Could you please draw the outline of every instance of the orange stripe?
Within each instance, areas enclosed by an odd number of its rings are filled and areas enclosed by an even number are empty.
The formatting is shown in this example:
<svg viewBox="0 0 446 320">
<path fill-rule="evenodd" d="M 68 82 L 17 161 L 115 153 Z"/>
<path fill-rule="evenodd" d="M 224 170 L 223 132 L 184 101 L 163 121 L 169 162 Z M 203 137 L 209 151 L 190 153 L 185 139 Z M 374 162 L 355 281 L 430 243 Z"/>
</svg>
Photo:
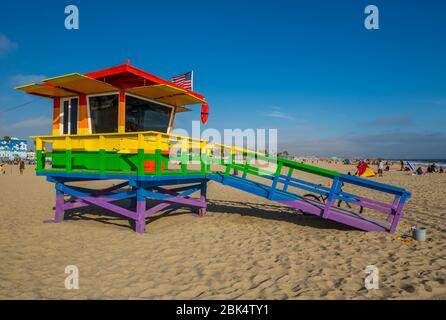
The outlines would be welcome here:
<svg viewBox="0 0 446 320">
<path fill-rule="evenodd" d="M 168 133 L 170 134 L 172 132 L 175 120 L 175 119 L 177 112 L 177 108 L 175 107 L 172 112 L 173 112 L 172 118 L 172 122 L 169 128 L 168 129 Z"/>
<path fill-rule="evenodd" d="M 118 132 L 120 133 L 124 133 L 125 131 L 125 91 L 123 90 L 121 90 L 119 96 L 119 100 L 118 119 Z"/>
<path fill-rule="evenodd" d="M 54 97 L 53 108 L 53 135 L 60 135 L 60 98 L 58 97 Z"/>
<path fill-rule="evenodd" d="M 79 128 L 88 128 L 88 119 L 87 104 L 87 100 L 86 95 L 80 95 L 79 100 Z"/>
</svg>

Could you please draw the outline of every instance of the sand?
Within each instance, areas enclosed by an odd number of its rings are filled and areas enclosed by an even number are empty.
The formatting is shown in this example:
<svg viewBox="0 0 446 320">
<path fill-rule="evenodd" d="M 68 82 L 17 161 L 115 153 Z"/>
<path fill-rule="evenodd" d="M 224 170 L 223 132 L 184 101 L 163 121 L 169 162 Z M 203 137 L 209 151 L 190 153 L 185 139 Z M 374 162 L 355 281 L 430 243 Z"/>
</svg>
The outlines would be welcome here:
<svg viewBox="0 0 446 320">
<path fill-rule="evenodd" d="M 91 208 L 60 224 L 43 224 L 43 220 L 52 218 L 55 200 L 54 185 L 35 175 L 30 166 L 22 177 L 18 175 L 18 168 L 6 167 L 7 175 L 0 175 L 0 299 L 444 299 L 446 295 L 446 174 L 431 174 L 418 177 L 395 171 L 385 173 L 385 177 L 372 179 L 404 187 L 413 193 L 396 234 L 362 232 L 315 217 L 302 215 L 297 211 L 215 183 L 210 183 L 208 215 L 202 218 L 196 217 L 189 208 L 178 209 L 175 214 L 163 214 L 152 219 L 143 235 L 133 233 L 126 221 L 97 208 Z M 428 230 L 428 241 L 409 244 L 395 240 L 396 235 L 407 231 L 411 225 L 424 224 Z M 79 290 L 67 290 L 64 285 L 66 265 L 77 265 L 80 275 Z M 368 290 L 364 287 L 365 269 L 370 264 L 379 268 L 379 290 Z M 319 165 L 344 172 L 355 171 L 353 167 L 319 162 Z"/>
</svg>

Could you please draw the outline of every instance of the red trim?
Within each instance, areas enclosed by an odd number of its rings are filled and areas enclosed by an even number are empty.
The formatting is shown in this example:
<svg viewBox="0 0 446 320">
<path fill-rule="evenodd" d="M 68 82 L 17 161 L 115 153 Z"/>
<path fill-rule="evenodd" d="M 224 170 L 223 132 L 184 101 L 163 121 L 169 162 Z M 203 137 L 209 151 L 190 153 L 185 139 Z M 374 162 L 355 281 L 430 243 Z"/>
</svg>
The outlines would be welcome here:
<svg viewBox="0 0 446 320">
<path fill-rule="evenodd" d="M 86 73 L 84 75 L 89 77 L 98 79 L 99 78 L 106 77 L 112 75 L 118 74 L 127 71 L 127 65 L 125 64 L 123 65 L 114 66 L 109 68 L 108 68 L 92 72 Z"/>
<path fill-rule="evenodd" d="M 80 94 L 79 97 L 79 105 L 87 105 L 87 95 L 85 94 Z"/>
</svg>

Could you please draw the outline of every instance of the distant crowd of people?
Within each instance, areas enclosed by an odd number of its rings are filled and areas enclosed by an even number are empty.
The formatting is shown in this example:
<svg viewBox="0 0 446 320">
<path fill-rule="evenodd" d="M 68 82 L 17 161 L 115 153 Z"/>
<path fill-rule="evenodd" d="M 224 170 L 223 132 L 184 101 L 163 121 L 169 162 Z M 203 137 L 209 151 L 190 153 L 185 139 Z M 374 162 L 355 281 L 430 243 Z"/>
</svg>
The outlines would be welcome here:
<svg viewBox="0 0 446 320">
<path fill-rule="evenodd" d="M 360 175 L 368 168 L 374 168 L 371 166 L 376 166 L 376 170 L 375 172 L 377 176 L 382 177 L 384 173 L 390 171 L 392 166 L 400 164 L 400 171 L 411 172 L 416 175 L 421 175 L 427 173 L 446 173 L 446 169 L 436 163 L 433 163 L 428 166 L 420 166 L 411 169 L 408 162 L 403 160 L 396 161 L 379 159 L 366 159 L 362 160 L 354 159 L 348 159 L 340 160 L 312 158 L 308 159 L 304 158 L 295 158 L 292 160 L 304 163 L 318 164 L 319 162 L 323 163 L 334 164 L 342 163 L 345 165 L 355 165 L 357 170 L 354 175 Z M 353 173 L 349 172 L 348 174 L 350 175 Z"/>
<path fill-rule="evenodd" d="M 446 171 L 441 167 L 440 167 L 435 163 L 433 163 L 427 167 L 425 172 L 424 173 L 422 167 L 418 167 L 415 172 L 416 175 L 421 175 L 425 173 L 443 173 Z"/>
<path fill-rule="evenodd" d="M 15 168 L 17 165 L 20 175 L 24 175 L 23 174 L 25 170 L 26 164 L 33 164 L 32 161 L 28 161 L 23 159 L 18 159 L 14 160 L 10 160 L 6 161 L 0 163 L 0 173 L 1 175 L 5 175 L 6 173 L 6 165 L 14 166 Z"/>
<path fill-rule="evenodd" d="M 376 165 L 377 171 L 377 176 L 382 177 L 385 171 L 389 171 L 394 162 L 390 161 L 385 161 L 382 159 L 378 159 L 376 160 L 359 160 L 356 165 L 357 169 L 355 175 L 359 175 L 367 169 L 371 164 Z M 419 166 L 413 172 L 416 175 L 421 175 L 425 173 L 444 173 L 446 172 L 443 167 L 439 166 L 435 163 L 428 166 L 423 171 L 423 167 Z M 400 160 L 400 171 L 411 172 L 412 170 L 408 165 L 407 167 L 405 161 Z M 344 160 L 344 164 L 353 164 L 351 160 L 346 159 L 349 161 Z"/>
</svg>

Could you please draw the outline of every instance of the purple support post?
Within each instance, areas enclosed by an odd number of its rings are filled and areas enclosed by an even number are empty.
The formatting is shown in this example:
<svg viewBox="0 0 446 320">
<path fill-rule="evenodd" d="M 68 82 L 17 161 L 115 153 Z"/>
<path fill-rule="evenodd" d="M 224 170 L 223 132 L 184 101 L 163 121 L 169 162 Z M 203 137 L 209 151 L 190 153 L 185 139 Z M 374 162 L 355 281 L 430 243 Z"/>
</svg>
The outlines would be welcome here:
<svg viewBox="0 0 446 320">
<path fill-rule="evenodd" d="M 64 193 L 58 189 L 59 185 L 57 182 L 56 187 L 56 201 L 55 212 L 54 221 L 55 223 L 62 222 L 64 219 Z"/>
<path fill-rule="evenodd" d="M 136 223 L 136 230 L 134 230 L 138 233 L 144 233 L 145 231 L 146 225 L 145 221 L 146 209 L 146 200 L 143 193 L 143 187 L 139 184 L 136 191 L 136 216 L 137 214 Z"/>
<path fill-rule="evenodd" d="M 207 181 L 205 180 L 201 182 L 200 195 L 200 202 L 201 200 L 204 204 L 204 207 L 200 208 L 199 209 L 199 216 L 201 217 L 205 216 L 207 212 L 207 207 L 206 209 L 207 203 L 206 201 L 207 197 Z"/>
<path fill-rule="evenodd" d="M 391 224 L 389 232 L 393 234 L 396 230 L 398 223 L 400 219 L 403 214 L 403 209 L 406 199 L 406 197 L 402 196 L 404 197 L 401 197 L 396 210 L 395 215 Z"/>
<path fill-rule="evenodd" d="M 392 204 L 392 208 L 391 208 L 390 212 L 387 217 L 387 222 L 391 222 L 392 221 L 392 217 L 394 217 L 396 213 L 397 208 L 400 200 L 400 198 L 399 196 L 395 196 L 394 200 Z"/>
</svg>

